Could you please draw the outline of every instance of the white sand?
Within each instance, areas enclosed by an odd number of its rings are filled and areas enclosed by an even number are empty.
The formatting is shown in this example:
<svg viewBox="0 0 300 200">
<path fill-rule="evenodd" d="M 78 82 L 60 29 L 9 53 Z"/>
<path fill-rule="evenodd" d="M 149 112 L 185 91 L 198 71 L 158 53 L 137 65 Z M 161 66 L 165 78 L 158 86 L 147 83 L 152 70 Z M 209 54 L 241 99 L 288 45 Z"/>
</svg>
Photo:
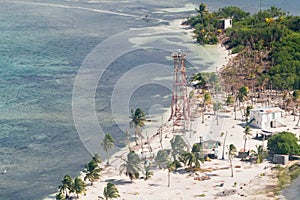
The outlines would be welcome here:
<svg viewBox="0 0 300 200">
<path fill-rule="evenodd" d="M 93 186 L 89 186 L 87 192 L 86 196 L 81 196 L 80 199 L 92 200 L 97 199 L 98 196 L 102 196 L 103 190 L 108 181 L 115 183 L 120 193 L 122 199 L 171 199 L 194 199 L 192 198 L 210 199 L 276 199 L 271 192 L 272 188 L 276 185 L 275 177 L 269 167 L 274 165 L 266 162 L 266 161 L 261 164 L 252 164 L 241 161 L 237 158 L 233 159 L 234 173 L 234 177 L 230 177 L 229 161 L 226 154 L 224 160 L 221 159 L 222 155 L 222 145 L 219 149 L 219 158 L 202 164 L 202 169 L 212 169 L 211 172 L 202 173 L 198 172 L 194 173 L 190 172 L 177 172 L 171 173 L 171 186 L 167 188 L 168 180 L 168 170 L 156 169 L 152 178 L 146 181 L 142 179 L 135 180 L 132 184 L 129 178 L 123 174 L 119 176 L 119 167 L 122 162 L 119 157 L 126 158 L 129 149 L 123 149 L 112 156 L 112 166 L 105 168 L 103 175 L 100 181 L 95 182 Z M 223 122 L 223 131 L 228 130 L 228 135 L 226 140 L 226 144 L 234 144 L 238 149 L 243 148 L 244 143 L 243 136 L 243 129 L 240 125 L 241 121 L 233 119 L 233 113 L 221 113 L 219 114 L 227 117 Z M 208 115 L 206 115 L 206 123 L 201 123 L 199 118 L 192 122 L 194 127 L 197 127 L 196 132 L 190 136 L 188 132 L 185 137 L 191 144 L 197 142 L 200 135 L 205 136 L 211 128 L 210 126 L 214 126 L 216 121 L 213 115 L 208 119 Z M 170 148 L 169 140 L 172 138 L 171 128 L 169 126 L 169 131 L 165 130 L 163 136 L 163 144 L 164 148 Z M 155 136 L 150 143 L 156 153 L 160 148 L 159 137 Z M 262 144 L 262 141 L 251 139 L 247 141 L 247 148 L 254 150 L 256 144 Z M 217 197 L 216 194 L 225 190 L 232 190 L 236 190 L 236 194 L 223 197 Z M 292 116 L 288 116 L 283 120 L 288 126 L 283 129 L 293 128 L 295 124 Z M 207 175 L 212 179 L 202 181 L 194 180 L 195 177 L 199 177 Z M 145 152 L 143 155 L 148 157 L 150 155 L 145 144 Z M 206 197 L 195 197 L 202 194 Z M 218 139 L 222 142 L 224 137 Z M 256 130 L 252 130 L 253 136 Z M 220 187 L 221 182 L 225 185 Z M 220 120 L 218 125 L 222 126 Z M 294 132 L 299 135 L 299 131 Z M 140 148 L 137 152 L 140 153 Z"/>
</svg>

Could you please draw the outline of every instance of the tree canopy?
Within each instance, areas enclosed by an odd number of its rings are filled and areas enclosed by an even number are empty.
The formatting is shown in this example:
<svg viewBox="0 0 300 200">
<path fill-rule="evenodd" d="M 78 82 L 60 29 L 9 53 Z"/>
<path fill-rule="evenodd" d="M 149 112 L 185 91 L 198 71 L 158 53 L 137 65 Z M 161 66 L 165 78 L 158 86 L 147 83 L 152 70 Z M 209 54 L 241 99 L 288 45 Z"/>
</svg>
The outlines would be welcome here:
<svg viewBox="0 0 300 200">
<path fill-rule="evenodd" d="M 250 72 L 255 75 L 255 79 L 260 83 L 264 82 L 268 85 L 272 85 L 273 88 L 286 89 L 300 89 L 300 17 L 287 15 L 287 13 L 280 8 L 274 7 L 251 14 L 237 7 L 231 6 L 221 8 L 215 12 L 207 12 L 207 6 L 200 4 L 197 15 L 188 18 L 186 24 L 190 25 L 194 29 L 195 37 L 198 43 L 203 44 L 217 44 L 220 38 L 227 38 L 221 42 L 230 49 L 232 53 L 238 53 L 248 57 L 248 61 L 243 63 L 248 68 L 254 68 Z M 225 18 L 232 18 L 233 27 L 223 30 L 221 20 Z M 257 70 L 259 65 L 260 70 Z"/>
<path fill-rule="evenodd" d="M 270 137 L 268 141 L 268 149 L 271 153 L 276 154 L 281 154 L 296 155 L 300 155 L 300 145 L 296 142 L 298 141 L 294 134 L 290 132 L 287 132 L 283 131 Z"/>
</svg>

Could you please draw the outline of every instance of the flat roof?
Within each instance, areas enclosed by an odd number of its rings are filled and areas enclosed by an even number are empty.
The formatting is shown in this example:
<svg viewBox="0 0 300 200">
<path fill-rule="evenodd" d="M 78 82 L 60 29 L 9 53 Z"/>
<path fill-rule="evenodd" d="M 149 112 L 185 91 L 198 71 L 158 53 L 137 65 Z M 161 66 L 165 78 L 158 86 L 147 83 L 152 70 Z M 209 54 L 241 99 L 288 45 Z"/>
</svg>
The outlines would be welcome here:
<svg viewBox="0 0 300 200">
<path fill-rule="evenodd" d="M 266 107 L 264 108 L 257 108 L 249 110 L 251 111 L 258 111 L 264 113 L 268 113 L 279 112 L 283 112 L 283 110 L 278 107 Z"/>
</svg>

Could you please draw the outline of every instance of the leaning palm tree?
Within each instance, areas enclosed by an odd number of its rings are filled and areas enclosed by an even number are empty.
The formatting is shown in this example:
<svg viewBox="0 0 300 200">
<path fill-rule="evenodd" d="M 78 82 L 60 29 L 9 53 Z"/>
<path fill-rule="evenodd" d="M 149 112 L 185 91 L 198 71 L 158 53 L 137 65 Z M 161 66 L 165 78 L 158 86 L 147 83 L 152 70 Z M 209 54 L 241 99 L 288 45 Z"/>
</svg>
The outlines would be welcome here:
<svg viewBox="0 0 300 200">
<path fill-rule="evenodd" d="M 236 151 L 237 153 L 236 147 L 232 144 L 230 144 L 229 149 L 228 156 L 230 163 L 231 173 L 231 177 L 233 177 L 233 169 L 232 160 L 236 155 Z"/>
<path fill-rule="evenodd" d="M 107 200 L 120 197 L 119 191 L 118 190 L 114 184 L 110 182 L 106 184 L 108 185 L 104 188 L 103 194 L 106 200 Z"/>
<path fill-rule="evenodd" d="M 79 194 L 87 192 L 86 191 L 86 185 L 83 180 L 79 177 L 77 177 L 74 179 L 73 190 L 76 194 L 77 196 L 77 198 L 79 198 Z"/>
<path fill-rule="evenodd" d="M 64 193 L 67 199 L 68 197 L 69 199 L 69 192 L 71 192 L 73 184 L 73 180 L 71 176 L 67 175 L 65 175 L 61 182 L 62 182 L 62 185 L 59 186 L 60 192 Z"/>
<path fill-rule="evenodd" d="M 248 139 L 252 136 L 250 127 L 249 126 L 245 126 L 244 135 L 244 151 L 246 154 L 246 143 Z"/>
<path fill-rule="evenodd" d="M 142 133 L 141 135 L 142 129 L 145 125 L 146 120 L 144 111 L 140 108 L 138 108 L 134 111 L 135 110 L 131 109 L 131 114 L 130 118 L 131 120 L 129 124 L 130 128 L 134 128 L 135 136 L 135 140 L 137 146 L 138 144 L 137 139 L 137 135 L 138 135 L 142 138 L 143 138 Z"/>
<path fill-rule="evenodd" d="M 86 164 L 84 172 L 86 173 L 84 179 L 84 181 L 89 180 L 92 186 L 94 181 L 99 179 L 100 178 L 102 169 L 100 168 L 96 162 L 92 159 L 88 164 Z"/>
<path fill-rule="evenodd" d="M 182 136 L 178 135 L 176 135 L 170 140 L 172 151 L 173 161 L 177 160 L 177 157 L 182 154 L 187 146 L 187 145 Z"/>
<path fill-rule="evenodd" d="M 103 149 L 107 154 L 107 165 L 109 165 L 109 151 L 113 149 L 115 140 L 114 139 L 110 134 L 105 134 L 105 136 L 102 142 L 101 143 L 101 147 L 102 145 Z"/>
<path fill-rule="evenodd" d="M 141 167 L 140 166 L 141 160 L 139 156 L 133 151 L 130 151 L 127 155 L 127 160 L 125 160 L 125 164 L 124 162 L 120 167 L 120 174 L 123 173 L 124 170 L 127 177 L 128 175 L 132 183 L 133 181 L 133 179 L 137 179 L 139 176 L 139 172 L 141 171 Z"/>
</svg>

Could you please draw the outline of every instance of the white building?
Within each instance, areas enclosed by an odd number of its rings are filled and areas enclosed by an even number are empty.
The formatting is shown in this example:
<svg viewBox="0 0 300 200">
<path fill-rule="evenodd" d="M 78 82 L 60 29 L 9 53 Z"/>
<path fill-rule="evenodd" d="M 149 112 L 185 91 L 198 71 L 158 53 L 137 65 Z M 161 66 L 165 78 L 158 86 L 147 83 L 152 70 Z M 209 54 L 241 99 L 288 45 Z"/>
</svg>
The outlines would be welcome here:
<svg viewBox="0 0 300 200">
<path fill-rule="evenodd" d="M 232 19 L 223 19 L 223 28 L 224 30 L 228 28 L 231 28 L 232 26 Z"/>
<path fill-rule="evenodd" d="M 250 112 L 250 117 L 251 125 L 255 127 L 259 128 L 263 130 L 267 130 L 271 128 L 274 128 L 284 126 L 282 122 L 281 121 L 283 110 L 277 107 L 272 107 L 270 108 L 263 108 L 251 109 Z"/>
</svg>

